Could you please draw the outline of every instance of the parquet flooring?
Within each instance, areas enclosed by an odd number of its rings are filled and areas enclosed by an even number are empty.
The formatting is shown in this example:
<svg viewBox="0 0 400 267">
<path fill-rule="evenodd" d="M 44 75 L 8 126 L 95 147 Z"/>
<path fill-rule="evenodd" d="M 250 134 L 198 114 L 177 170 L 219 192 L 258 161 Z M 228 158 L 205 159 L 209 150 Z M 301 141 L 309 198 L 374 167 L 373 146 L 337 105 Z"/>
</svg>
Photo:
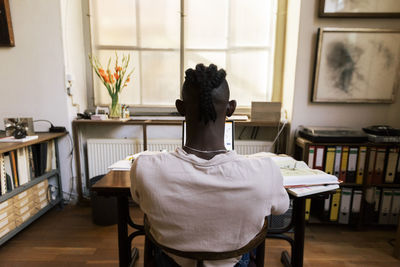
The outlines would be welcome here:
<svg viewBox="0 0 400 267">
<path fill-rule="evenodd" d="M 117 226 L 98 226 L 93 224 L 91 220 L 91 208 L 87 206 L 68 206 L 61 210 L 53 209 L 6 243 L 0 247 L 0 266 L 28 266 L 32 267 L 37 266 L 118 266 Z M 385 229 L 379 228 L 366 231 L 356 231 L 346 226 L 318 225 L 309 225 L 306 230 L 304 267 L 357 266 L 400 266 L 400 261 L 391 256 L 393 248 L 389 242 L 395 235 L 395 229 Z M 289 249 L 289 245 L 285 241 L 268 239 L 267 242 L 265 266 L 282 266 L 280 262 L 280 254 L 283 249 Z M 140 237 L 134 240 L 134 245 L 140 249 L 140 255 L 143 255 L 144 237 Z M 138 209 L 132 209 L 132 217 L 137 221 L 142 215 Z M 143 260 L 141 256 L 135 266 L 143 266 Z"/>
</svg>

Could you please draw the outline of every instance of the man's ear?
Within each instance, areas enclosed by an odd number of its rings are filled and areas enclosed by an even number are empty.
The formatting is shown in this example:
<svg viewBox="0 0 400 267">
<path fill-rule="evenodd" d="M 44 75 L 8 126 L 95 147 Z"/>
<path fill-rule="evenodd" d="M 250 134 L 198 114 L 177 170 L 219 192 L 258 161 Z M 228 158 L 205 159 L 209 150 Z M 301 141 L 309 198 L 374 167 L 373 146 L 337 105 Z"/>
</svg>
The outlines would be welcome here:
<svg viewBox="0 0 400 267">
<path fill-rule="evenodd" d="M 227 107 L 226 116 L 229 117 L 233 114 L 236 108 L 237 103 L 236 100 L 232 100 L 228 103 Z"/>
<path fill-rule="evenodd" d="M 175 105 L 178 111 L 181 116 L 185 116 L 186 115 L 185 113 L 184 102 L 182 101 L 183 100 L 177 99 L 175 103 Z"/>
</svg>

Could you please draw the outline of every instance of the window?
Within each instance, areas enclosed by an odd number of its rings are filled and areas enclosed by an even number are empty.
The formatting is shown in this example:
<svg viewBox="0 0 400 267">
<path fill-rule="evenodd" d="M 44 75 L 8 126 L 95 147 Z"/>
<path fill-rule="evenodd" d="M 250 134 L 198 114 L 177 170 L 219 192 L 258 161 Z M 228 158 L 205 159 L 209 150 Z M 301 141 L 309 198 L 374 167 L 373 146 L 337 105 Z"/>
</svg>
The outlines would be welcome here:
<svg viewBox="0 0 400 267">
<path fill-rule="evenodd" d="M 90 0 L 92 44 L 92 53 L 98 56 L 103 65 L 116 51 L 121 54 L 131 53 L 131 65 L 134 69 L 132 82 L 122 92 L 121 103 L 144 106 L 171 106 L 179 96 L 185 69 L 192 68 L 198 63 L 208 64 L 213 63 L 227 71 L 227 78 L 231 91 L 231 98 L 237 100 L 239 106 L 250 106 L 252 101 L 271 101 L 276 20 L 276 1 L 261 0 L 136 0 Z M 109 104 L 110 99 L 98 78 L 94 80 L 95 105 Z"/>
</svg>

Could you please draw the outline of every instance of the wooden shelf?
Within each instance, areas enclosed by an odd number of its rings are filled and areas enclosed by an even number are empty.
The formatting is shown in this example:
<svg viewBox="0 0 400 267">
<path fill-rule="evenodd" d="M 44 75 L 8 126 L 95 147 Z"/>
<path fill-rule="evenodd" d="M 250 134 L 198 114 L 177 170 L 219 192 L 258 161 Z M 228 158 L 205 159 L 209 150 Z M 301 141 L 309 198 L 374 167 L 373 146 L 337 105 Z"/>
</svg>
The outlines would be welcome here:
<svg viewBox="0 0 400 267">
<path fill-rule="evenodd" d="M 61 137 L 67 134 L 68 133 L 64 132 L 62 133 L 35 133 L 35 135 L 38 135 L 38 139 L 37 139 L 30 141 L 18 143 L 14 142 L 2 143 L 0 143 L 0 154 L 3 153 L 18 149 L 24 147 L 43 142 L 51 140 L 56 138 Z"/>
<path fill-rule="evenodd" d="M 24 184 L 5 194 L 0 196 L 0 202 L 2 202 L 26 190 L 32 187 L 37 184 L 46 179 L 48 179 L 54 176 L 59 176 L 59 171 L 57 170 L 53 170 L 49 172 L 44 174 L 44 175 L 34 178 L 30 181 L 29 182 Z"/>
</svg>

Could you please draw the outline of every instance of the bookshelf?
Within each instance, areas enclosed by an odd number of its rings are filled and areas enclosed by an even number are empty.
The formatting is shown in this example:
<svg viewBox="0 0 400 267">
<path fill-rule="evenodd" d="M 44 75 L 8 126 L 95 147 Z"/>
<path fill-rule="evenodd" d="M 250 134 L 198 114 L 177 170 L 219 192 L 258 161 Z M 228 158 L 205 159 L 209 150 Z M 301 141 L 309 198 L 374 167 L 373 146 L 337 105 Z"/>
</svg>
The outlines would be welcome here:
<svg viewBox="0 0 400 267">
<path fill-rule="evenodd" d="M 67 134 L 65 133 L 37 133 L 38 139 L 22 143 L 0 143 L 0 153 L 2 160 L 0 168 L 3 168 L 0 178 L 4 178 L 5 170 L 4 166 L 6 163 L 4 162 L 5 156 L 14 151 L 24 149 L 28 151 L 30 146 L 47 143 L 46 147 L 46 162 L 48 168 L 40 175 L 36 176 L 32 170 L 32 166 L 28 164 L 31 172 L 26 182 L 18 186 L 14 184 L 12 189 L 8 187 L 6 193 L 3 186 L 0 190 L 0 246 L 17 234 L 30 224 L 56 205 L 62 205 L 62 190 L 60 173 L 59 168 L 59 157 L 58 152 L 57 139 Z M 11 179 L 7 179 L 7 186 L 9 186 Z M 47 160 L 51 154 L 52 161 Z M 57 195 L 52 199 L 51 194 Z M 19 182 L 24 177 L 19 177 Z M 50 191 L 52 187 L 56 191 Z M 52 141 L 55 145 L 50 145 Z M 53 153 L 48 155 L 49 151 Z"/>
<path fill-rule="evenodd" d="M 317 143 L 298 136 L 295 141 L 295 159 L 304 161 L 312 168 L 316 168 L 336 176 L 343 181 L 336 197 L 323 200 L 311 201 L 306 208 L 306 218 L 310 222 L 318 222 L 336 224 L 350 224 L 359 227 L 366 225 L 398 225 L 400 210 L 400 143 L 375 143 L 371 142 L 357 143 L 344 143 L 332 142 Z"/>
</svg>

